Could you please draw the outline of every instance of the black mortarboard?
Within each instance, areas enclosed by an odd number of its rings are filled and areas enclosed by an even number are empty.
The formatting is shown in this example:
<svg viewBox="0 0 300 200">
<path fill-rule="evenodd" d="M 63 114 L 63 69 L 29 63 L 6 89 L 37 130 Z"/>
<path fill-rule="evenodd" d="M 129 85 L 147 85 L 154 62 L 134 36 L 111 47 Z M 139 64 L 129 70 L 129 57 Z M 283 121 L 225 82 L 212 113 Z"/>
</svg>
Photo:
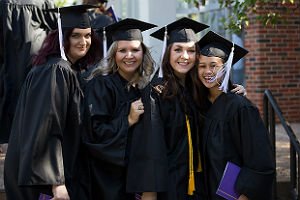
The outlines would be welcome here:
<svg viewBox="0 0 300 200">
<path fill-rule="evenodd" d="M 248 52 L 247 50 L 237 45 L 223 37 L 217 34 L 212 31 L 209 31 L 208 33 L 199 40 L 198 44 L 200 48 L 200 54 L 206 56 L 218 57 L 223 59 L 225 63 L 224 62 L 224 66 L 222 69 L 218 71 L 216 75 L 212 80 L 213 81 L 223 76 L 223 80 L 222 83 L 219 88 L 224 92 L 226 93 L 228 90 L 228 86 L 232 65 L 234 64 L 246 55 Z"/>
<path fill-rule="evenodd" d="M 199 40 L 198 44 L 200 48 L 200 52 L 202 55 L 209 56 L 213 56 L 222 58 L 226 62 L 230 54 L 233 44 L 232 42 L 212 31 L 209 31 L 208 33 Z M 247 54 L 248 52 L 247 50 L 235 44 L 234 45 L 234 54 L 233 58 L 232 65 L 234 64 Z"/>
<path fill-rule="evenodd" d="M 138 40 L 142 41 L 143 39 L 141 31 L 142 32 L 152 28 L 156 27 L 156 25 L 145 22 L 136 19 L 128 18 L 125 19 L 117 22 L 110 25 L 105 28 L 106 34 L 109 37 L 111 37 L 112 41 L 127 40 Z"/>
<path fill-rule="evenodd" d="M 160 40 L 164 40 L 166 28 L 167 30 L 167 43 L 170 44 L 176 42 L 187 42 L 192 41 L 196 42 L 197 38 L 195 34 L 209 27 L 208 25 L 204 24 L 188 18 L 184 17 L 163 27 L 151 34 L 151 36 Z"/>
<path fill-rule="evenodd" d="M 87 10 L 91 8 L 95 8 L 98 6 L 95 6 L 86 4 L 84 5 L 79 5 L 64 7 L 52 9 L 48 9 L 47 11 L 54 12 L 58 12 L 58 20 L 57 18 L 58 23 L 59 41 L 61 57 L 65 60 L 67 60 L 66 56 L 65 55 L 62 38 L 63 38 L 62 28 L 78 28 L 82 29 L 91 28 L 90 20 L 88 15 Z"/>
<path fill-rule="evenodd" d="M 90 28 L 91 26 L 89 16 L 87 12 L 87 10 L 93 8 L 97 8 L 97 6 L 84 4 L 86 5 L 79 5 L 64 7 L 52 9 L 47 10 L 47 11 L 58 12 L 60 13 L 61 23 L 61 27 L 64 28 L 83 28 L 81 29 Z"/>
</svg>

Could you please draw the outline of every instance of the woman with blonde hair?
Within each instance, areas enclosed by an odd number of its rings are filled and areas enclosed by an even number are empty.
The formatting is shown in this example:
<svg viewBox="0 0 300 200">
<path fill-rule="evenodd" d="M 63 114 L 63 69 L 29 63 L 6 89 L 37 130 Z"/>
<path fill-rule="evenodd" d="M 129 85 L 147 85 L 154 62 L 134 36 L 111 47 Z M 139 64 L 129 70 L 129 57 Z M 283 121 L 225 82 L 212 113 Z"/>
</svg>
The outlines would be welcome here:
<svg viewBox="0 0 300 200">
<path fill-rule="evenodd" d="M 85 98 L 84 110 L 86 133 L 84 138 L 85 144 L 90 154 L 89 161 L 89 165 L 91 181 L 91 199 L 114 200 L 125 200 L 134 198 L 134 194 L 126 194 L 126 175 L 129 151 L 130 151 L 132 130 L 144 111 L 143 103 L 141 99 L 141 95 L 142 91 L 149 82 L 154 69 L 154 62 L 148 49 L 143 42 L 143 38 L 141 32 L 154 27 L 155 25 L 134 19 L 127 18 L 105 28 L 106 34 L 113 42 L 109 49 L 108 54 L 93 72 L 86 89 Z"/>
</svg>

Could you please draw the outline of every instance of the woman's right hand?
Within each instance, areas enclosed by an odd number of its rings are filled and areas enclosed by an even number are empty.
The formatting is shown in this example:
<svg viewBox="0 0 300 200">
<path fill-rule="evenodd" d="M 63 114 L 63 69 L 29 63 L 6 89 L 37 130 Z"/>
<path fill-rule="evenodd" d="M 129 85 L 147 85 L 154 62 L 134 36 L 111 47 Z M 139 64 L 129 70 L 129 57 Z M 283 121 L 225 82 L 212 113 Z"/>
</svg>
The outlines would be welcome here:
<svg viewBox="0 0 300 200">
<path fill-rule="evenodd" d="M 144 107 L 142 102 L 141 99 L 139 99 L 131 103 L 130 111 L 128 117 L 129 126 L 131 126 L 136 123 L 138 122 L 140 115 L 144 113 Z"/>
<path fill-rule="evenodd" d="M 52 188 L 53 198 L 50 200 L 70 200 L 70 198 L 68 194 L 68 192 L 65 185 L 53 185 Z"/>
</svg>

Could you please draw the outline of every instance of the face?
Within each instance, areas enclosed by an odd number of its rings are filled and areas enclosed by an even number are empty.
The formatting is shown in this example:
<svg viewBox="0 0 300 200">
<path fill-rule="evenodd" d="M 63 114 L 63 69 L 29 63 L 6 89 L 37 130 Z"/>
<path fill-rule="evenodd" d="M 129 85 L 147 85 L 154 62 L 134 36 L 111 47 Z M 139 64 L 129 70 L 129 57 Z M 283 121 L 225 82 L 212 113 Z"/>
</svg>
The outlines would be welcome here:
<svg viewBox="0 0 300 200">
<path fill-rule="evenodd" d="M 191 70 L 195 63 L 196 59 L 196 50 L 195 43 L 193 42 L 180 42 L 176 43 L 173 43 L 173 44 L 170 50 L 170 63 L 173 69 L 176 76 L 180 78 L 184 78 L 189 71 Z"/>
<path fill-rule="evenodd" d="M 90 48 L 91 44 L 91 28 L 84 29 L 74 28 L 71 34 L 69 39 L 70 45 L 70 47 L 67 53 L 67 55 L 69 59 L 72 63 L 74 63 L 78 60 L 85 56 Z"/>
<path fill-rule="evenodd" d="M 211 80 L 216 76 L 217 72 L 221 70 L 224 64 L 222 59 L 218 57 L 211 57 L 200 55 L 199 59 L 198 70 L 198 77 L 199 79 L 204 85 L 206 87 L 210 90 L 218 90 L 219 92 L 219 84 L 221 80 L 220 80 L 222 77 L 212 82 Z"/>
<path fill-rule="evenodd" d="M 121 40 L 123 41 L 118 41 L 118 45 L 115 57 L 115 60 L 118 67 L 118 71 L 122 77 L 129 81 L 134 75 L 138 70 L 143 60 L 143 51 L 141 41 L 137 40 L 129 41 Z"/>
</svg>

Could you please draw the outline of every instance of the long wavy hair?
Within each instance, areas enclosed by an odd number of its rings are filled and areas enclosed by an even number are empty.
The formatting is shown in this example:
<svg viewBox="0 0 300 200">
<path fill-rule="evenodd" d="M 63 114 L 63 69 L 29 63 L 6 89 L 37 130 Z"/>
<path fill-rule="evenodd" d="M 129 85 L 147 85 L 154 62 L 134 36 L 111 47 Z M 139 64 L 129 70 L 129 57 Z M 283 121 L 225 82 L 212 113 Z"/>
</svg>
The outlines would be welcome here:
<svg viewBox="0 0 300 200">
<path fill-rule="evenodd" d="M 60 55 L 60 51 L 58 35 L 58 30 L 54 30 L 49 33 L 45 39 L 43 43 L 41 48 L 36 56 L 33 57 L 33 65 L 39 65 L 45 63 L 48 59 L 50 57 L 56 55 Z M 100 48 L 97 46 L 100 42 L 94 31 L 92 29 L 91 40 L 91 45 L 89 50 L 85 56 L 77 61 L 76 65 L 83 69 L 90 65 L 92 65 L 100 61 L 102 53 Z M 73 29 L 74 28 L 64 28 L 63 31 L 63 40 L 65 52 L 67 52 L 70 48 L 70 43 L 69 39 L 72 33 Z"/>
<path fill-rule="evenodd" d="M 145 87 L 150 81 L 151 75 L 153 74 L 155 67 L 155 61 L 154 61 L 148 48 L 143 42 L 141 42 L 143 53 L 143 60 L 136 73 L 130 81 L 129 80 L 128 86 L 135 85 L 136 85 L 141 89 Z M 113 42 L 108 51 L 108 55 L 107 57 L 102 59 L 101 61 L 92 73 L 90 77 L 88 78 L 89 80 L 96 76 L 116 73 L 118 71 L 118 67 L 115 60 L 115 56 L 117 51 L 118 45 L 118 41 L 114 41 L 116 42 Z"/>
<path fill-rule="evenodd" d="M 164 82 L 164 89 L 162 93 L 163 97 L 169 99 L 170 99 L 178 95 L 181 95 L 179 91 L 180 91 L 180 79 L 175 75 L 174 70 L 170 63 L 170 58 L 171 50 L 173 43 L 172 43 L 168 45 L 163 58 L 162 62 L 162 66 Z M 186 87 L 189 87 L 191 83 L 189 74 L 191 73 L 191 70 L 187 73 L 186 78 Z M 196 59 L 194 67 L 192 69 L 196 67 L 197 65 L 198 58 L 196 54 Z M 197 44 L 195 44 L 196 52 L 200 51 L 199 50 L 199 48 Z"/>
</svg>

